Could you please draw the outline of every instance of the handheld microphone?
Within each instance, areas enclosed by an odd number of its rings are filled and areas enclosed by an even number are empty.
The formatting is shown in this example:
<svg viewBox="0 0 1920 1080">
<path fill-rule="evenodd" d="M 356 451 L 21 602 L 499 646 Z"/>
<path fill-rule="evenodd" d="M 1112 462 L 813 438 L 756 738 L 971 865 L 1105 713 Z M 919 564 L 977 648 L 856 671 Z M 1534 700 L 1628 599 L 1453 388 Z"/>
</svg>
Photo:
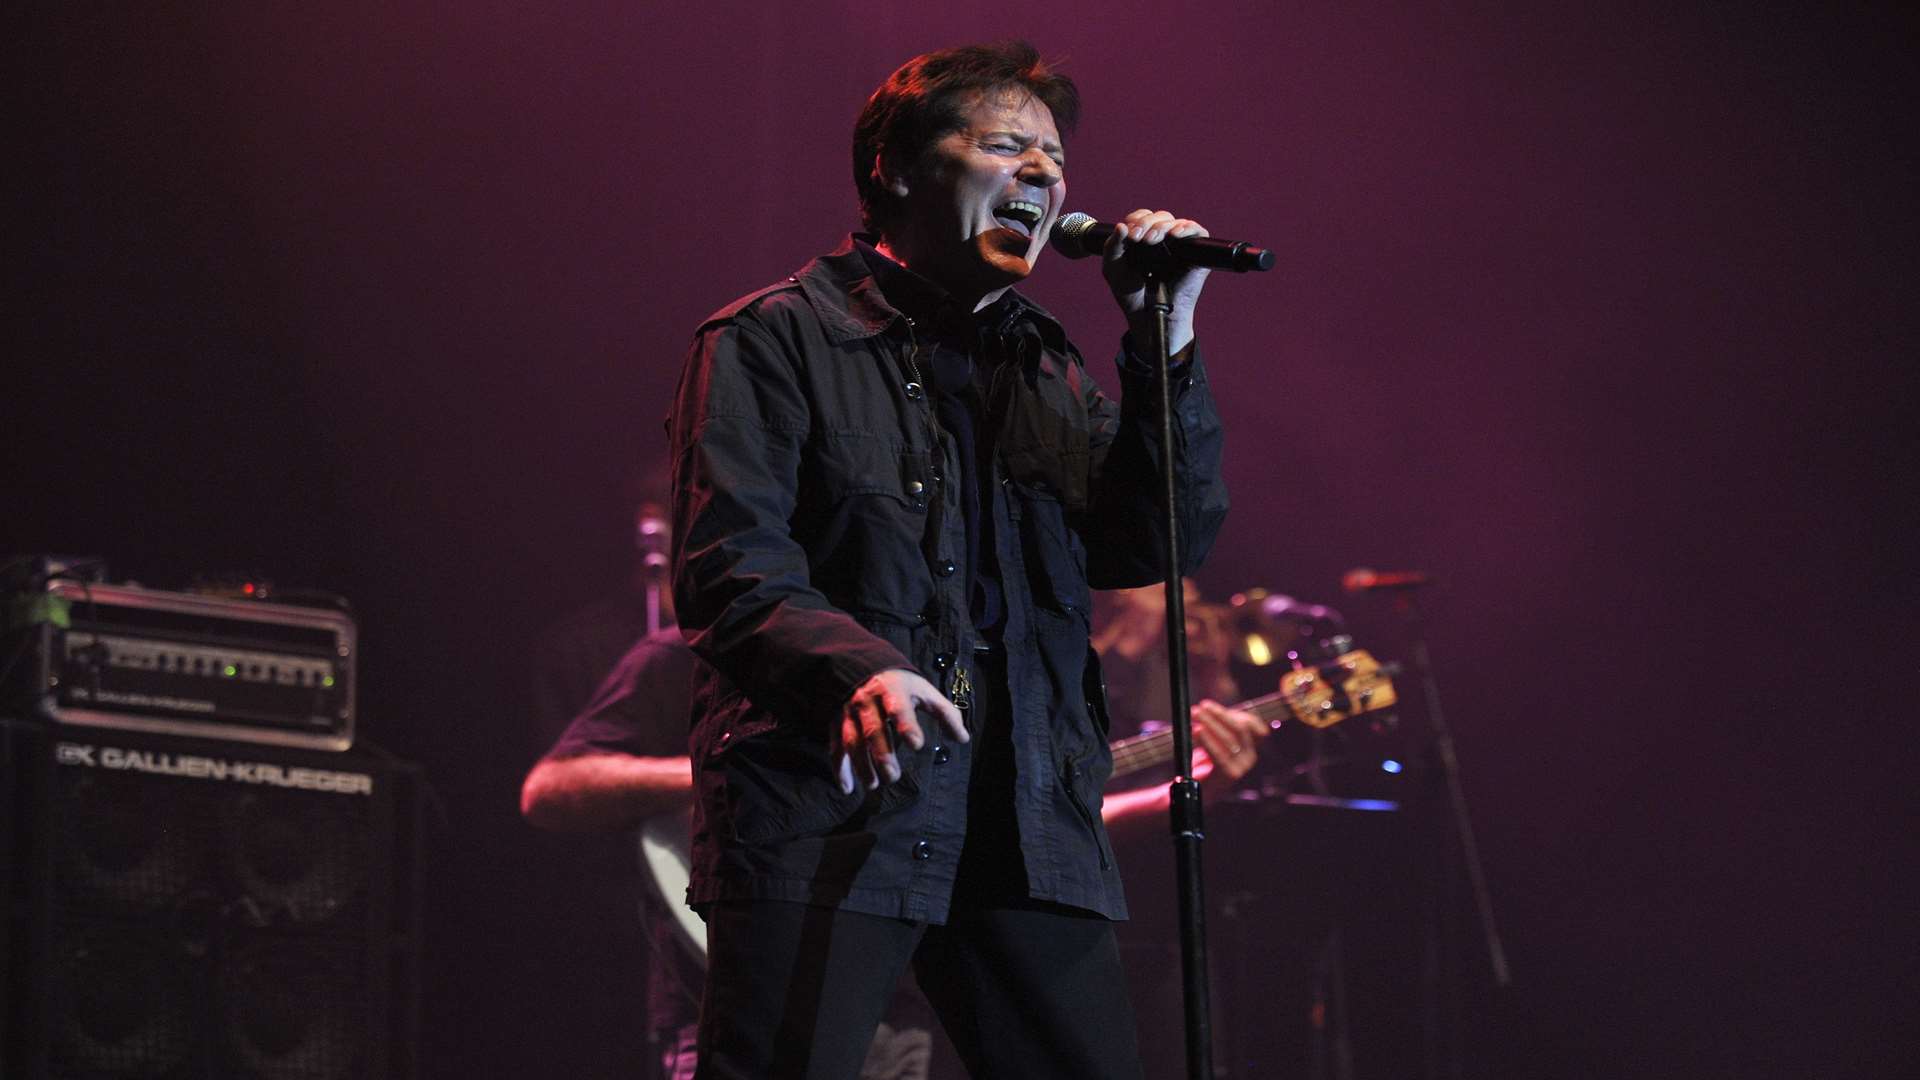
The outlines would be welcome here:
<svg viewBox="0 0 1920 1080">
<path fill-rule="evenodd" d="M 1173 260 L 1190 265 L 1239 272 L 1270 270 L 1276 259 L 1271 250 L 1241 241 L 1230 241 L 1212 237 L 1169 237 L 1160 244 L 1136 249 L 1150 251 L 1158 248 Z M 1097 221 L 1085 213 L 1075 212 L 1058 219 L 1051 232 L 1050 243 L 1053 248 L 1069 258 L 1080 258 L 1100 255 L 1117 226 Z"/>
</svg>

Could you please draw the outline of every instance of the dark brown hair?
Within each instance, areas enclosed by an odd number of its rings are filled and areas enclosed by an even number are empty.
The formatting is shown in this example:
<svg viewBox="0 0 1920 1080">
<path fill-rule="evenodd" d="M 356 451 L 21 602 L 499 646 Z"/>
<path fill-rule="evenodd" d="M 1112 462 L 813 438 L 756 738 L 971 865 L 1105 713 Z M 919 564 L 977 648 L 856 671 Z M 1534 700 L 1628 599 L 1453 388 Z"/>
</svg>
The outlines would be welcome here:
<svg viewBox="0 0 1920 1080">
<path fill-rule="evenodd" d="M 1047 106 L 1063 139 L 1078 125 L 1079 93 L 1071 79 L 1050 67 L 1029 42 L 1017 40 L 939 50 L 915 57 L 901 66 L 873 93 L 857 119 L 852 140 L 852 165 L 863 220 L 868 231 L 885 231 L 895 200 L 874 174 L 876 160 L 884 158 L 892 168 L 908 169 L 934 142 L 965 125 L 964 111 L 975 95 L 1002 89 L 1023 90 Z"/>
</svg>

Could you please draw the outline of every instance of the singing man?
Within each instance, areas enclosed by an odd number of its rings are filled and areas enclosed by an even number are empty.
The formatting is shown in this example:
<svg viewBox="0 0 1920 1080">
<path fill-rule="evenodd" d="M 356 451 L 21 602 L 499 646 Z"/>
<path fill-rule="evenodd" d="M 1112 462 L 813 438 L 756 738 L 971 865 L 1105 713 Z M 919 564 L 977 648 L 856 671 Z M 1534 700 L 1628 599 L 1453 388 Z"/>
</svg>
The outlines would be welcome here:
<svg viewBox="0 0 1920 1080">
<path fill-rule="evenodd" d="M 1023 42 L 945 49 L 908 60 L 873 93 L 854 126 L 851 159 L 865 229 L 787 278 L 724 307 L 698 328 L 668 420 L 674 468 L 672 579 L 683 634 L 701 658 L 690 747 L 697 798 L 690 900 L 707 918 L 710 966 L 699 1024 L 701 1077 L 855 1077 L 896 979 L 908 964 L 975 1077 L 1139 1078 L 1138 1050 L 1111 923 L 1126 911 L 1100 804 L 1110 765 L 1102 681 L 1088 640 L 1089 589 L 1145 585 L 1162 579 L 1161 457 L 1173 455 L 1187 573 L 1208 551 L 1226 513 L 1219 420 L 1193 326 L 1204 269 L 1170 272 L 1174 446 L 1161 446 L 1145 282 L 1128 250 L 1207 233 L 1197 222 L 1160 210 L 1127 213 L 1105 250 L 1103 272 L 1125 324 L 1116 362 L 1097 380 L 1057 320 L 1014 288 L 1037 266 L 1066 198 L 1067 142 L 1080 113 L 1076 86 Z"/>
</svg>

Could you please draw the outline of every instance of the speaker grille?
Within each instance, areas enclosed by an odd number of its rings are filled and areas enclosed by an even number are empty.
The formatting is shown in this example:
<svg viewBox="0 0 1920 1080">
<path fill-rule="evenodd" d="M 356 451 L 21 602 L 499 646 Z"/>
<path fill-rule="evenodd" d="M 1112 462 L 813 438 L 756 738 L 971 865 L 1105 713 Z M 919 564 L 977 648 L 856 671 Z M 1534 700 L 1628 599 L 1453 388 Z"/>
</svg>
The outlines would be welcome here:
<svg viewBox="0 0 1920 1080">
<path fill-rule="evenodd" d="M 279 1080 L 356 1080 L 406 1075 L 412 1068 L 413 922 L 417 903 L 407 815 L 413 805 L 403 766 L 352 758 L 63 727 L 52 731 L 0 721 L 9 815 L 25 824 L 0 851 L 13 865 L 6 876 L 15 914 L 0 930 L 11 1001 L 0 1027 L 8 1036 L 1 1074 L 24 1077 Z M 318 775 L 355 779 L 344 788 L 293 782 Z"/>
<path fill-rule="evenodd" d="M 54 840 L 52 847 L 63 904 L 97 913 L 124 916 L 175 915 L 187 908 L 215 904 L 213 892 L 215 847 L 207 834 L 217 808 L 213 791 L 137 774 L 98 774 L 63 768 L 56 776 L 50 816 Z"/>
<path fill-rule="evenodd" d="M 194 1075 L 199 1054 L 196 1011 L 204 1000 L 208 956 L 198 944 L 144 925 L 93 922 L 62 924 L 56 931 L 51 965 L 55 988 L 52 995 L 51 1076 L 63 1078 L 108 1077 L 184 1077 Z"/>
<path fill-rule="evenodd" d="M 248 917 L 271 923 L 313 927 L 365 919 L 370 870 L 372 830 L 366 801 L 309 793 L 277 793 L 271 796 L 247 791 L 226 804 L 224 861 L 232 893 L 249 905 Z"/>
<path fill-rule="evenodd" d="M 221 964 L 216 995 L 220 1021 L 221 1057 L 233 1066 L 230 1074 L 285 1080 L 342 1080 L 367 1074 L 365 1033 L 376 1019 L 368 1011 L 370 998 L 360 943 L 348 940 L 257 935 L 241 942 Z"/>
</svg>

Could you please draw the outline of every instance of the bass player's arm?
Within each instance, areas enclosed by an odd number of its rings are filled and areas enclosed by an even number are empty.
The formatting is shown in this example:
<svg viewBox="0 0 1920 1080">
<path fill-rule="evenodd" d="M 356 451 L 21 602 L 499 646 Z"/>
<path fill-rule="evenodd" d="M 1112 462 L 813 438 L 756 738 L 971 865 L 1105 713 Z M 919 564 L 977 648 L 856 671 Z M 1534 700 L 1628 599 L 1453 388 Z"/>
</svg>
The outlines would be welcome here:
<svg viewBox="0 0 1920 1080">
<path fill-rule="evenodd" d="M 547 757 L 536 763 L 523 782 L 520 805 L 525 820 L 539 828 L 567 832 L 608 831 L 631 827 L 643 819 L 683 809 L 692 803 L 692 771 L 689 757 L 647 757 L 621 753 L 601 752 L 561 758 Z"/>
</svg>

